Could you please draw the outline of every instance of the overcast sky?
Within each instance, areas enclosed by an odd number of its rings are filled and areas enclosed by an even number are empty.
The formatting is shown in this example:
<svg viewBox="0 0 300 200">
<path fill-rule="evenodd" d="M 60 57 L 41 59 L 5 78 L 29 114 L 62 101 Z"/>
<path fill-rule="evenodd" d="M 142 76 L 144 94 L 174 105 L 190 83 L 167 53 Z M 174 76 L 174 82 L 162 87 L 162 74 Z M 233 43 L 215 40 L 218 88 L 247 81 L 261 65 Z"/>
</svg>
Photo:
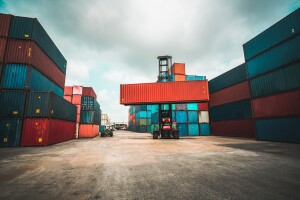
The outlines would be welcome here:
<svg viewBox="0 0 300 200">
<path fill-rule="evenodd" d="M 97 93 L 99 102 L 103 113 L 107 113 L 113 121 L 127 121 L 127 115 L 128 107 L 119 105 L 119 84 L 124 83 L 155 82 L 158 71 L 157 55 L 171 55 L 174 62 L 186 62 L 186 73 L 192 75 L 206 75 L 209 80 L 244 62 L 242 45 L 261 32 L 300 6 L 300 0 L 25 0 L 0 0 L 0 12 L 21 16 L 37 18 L 68 61 L 66 85 L 75 85 L 92 86 Z"/>
</svg>

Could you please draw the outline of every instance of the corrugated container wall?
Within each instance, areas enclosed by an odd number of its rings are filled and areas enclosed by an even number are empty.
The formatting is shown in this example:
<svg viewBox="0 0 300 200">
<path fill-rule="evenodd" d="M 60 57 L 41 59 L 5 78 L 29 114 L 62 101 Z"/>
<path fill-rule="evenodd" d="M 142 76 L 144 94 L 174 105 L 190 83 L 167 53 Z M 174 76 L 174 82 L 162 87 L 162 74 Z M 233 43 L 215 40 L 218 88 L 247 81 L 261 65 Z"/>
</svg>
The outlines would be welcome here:
<svg viewBox="0 0 300 200">
<path fill-rule="evenodd" d="M 221 136 L 240 137 L 245 137 L 254 138 L 255 136 L 255 130 L 254 123 L 252 119 L 245 119 L 241 120 L 233 120 L 223 121 L 211 122 L 211 127 L 212 133 L 210 134 L 217 136 Z"/>
<path fill-rule="evenodd" d="M 0 119 L 0 147 L 3 146 L 19 146 L 22 129 L 22 119 Z"/>
<path fill-rule="evenodd" d="M 3 118 L 21 118 L 24 116 L 25 102 L 26 97 L 26 93 L 25 91 L 11 90 L 13 91 L 4 90 L 2 91 L 0 91 L 0 117 Z"/>
<path fill-rule="evenodd" d="M 0 38 L 0 62 L 1 64 L 4 60 L 5 51 L 6 47 L 7 39 L 5 38 Z"/>
<path fill-rule="evenodd" d="M 0 37 L 8 37 L 10 24 L 12 16 L 13 15 L 1 14 L 0 12 Z"/>
<path fill-rule="evenodd" d="M 92 87 L 83 87 L 82 94 L 82 96 L 86 96 L 95 97 L 93 98 L 97 99 L 97 96 Z"/>
</svg>

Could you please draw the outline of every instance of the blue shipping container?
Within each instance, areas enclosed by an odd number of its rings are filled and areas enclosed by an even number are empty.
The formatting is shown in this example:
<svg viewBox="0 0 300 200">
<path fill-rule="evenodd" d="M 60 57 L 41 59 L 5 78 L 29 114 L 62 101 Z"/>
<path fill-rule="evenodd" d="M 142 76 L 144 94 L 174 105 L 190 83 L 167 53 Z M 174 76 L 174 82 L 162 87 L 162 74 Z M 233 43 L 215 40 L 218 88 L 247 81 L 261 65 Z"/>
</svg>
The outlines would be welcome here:
<svg viewBox="0 0 300 200">
<path fill-rule="evenodd" d="M 206 136 L 210 135 L 210 124 L 200 124 L 200 136 Z"/>
<path fill-rule="evenodd" d="M 191 110 L 197 111 L 198 109 L 198 103 L 188 103 L 187 105 L 187 109 L 188 111 Z"/>
<path fill-rule="evenodd" d="M 100 114 L 95 111 L 81 111 L 80 118 L 80 123 L 83 124 L 100 124 L 101 120 Z"/>
<path fill-rule="evenodd" d="M 184 124 L 180 123 L 178 125 L 177 123 L 179 134 L 179 136 L 188 136 L 188 129 L 187 124 L 183 123 Z"/>
<path fill-rule="evenodd" d="M 199 124 L 188 124 L 189 137 L 190 136 L 198 136 L 199 134 Z"/>
<path fill-rule="evenodd" d="M 189 81 L 202 80 L 206 80 L 206 76 L 202 76 L 190 75 L 186 75 L 186 80 Z"/>
<path fill-rule="evenodd" d="M 24 117 L 25 104 L 26 98 L 26 93 L 25 91 L 9 90 L 2 90 L 4 91 L 0 91 L 0 117 L 3 118 L 20 118 Z"/>
<path fill-rule="evenodd" d="M 187 112 L 185 111 L 176 111 L 176 120 L 174 120 L 178 123 L 186 123 L 187 121 Z"/>
<path fill-rule="evenodd" d="M 191 123 L 198 123 L 198 111 L 188 111 L 188 122 Z"/>
<path fill-rule="evenodd" d="M 88 96 L 82 96 L 81 101 L 81 110 L 86 111 L 92 111 L 94 110 L 99 113 L 100 111 L 100 105 L 94 97 Z"/>
<path fill-rule="evenodd" d="M 265 119 L 257 120 L 255 121 L 256 129 L 256 138 L 259 140 L 274 141 L 281 142 L 300 143 L 300 118 L 298 117 L 296 118 L 287 118 Z"/>
<path fill-rule="evenodd" d="M 22 119 L 0 119 L 0 145 L 1 147 L 6 146 L 19 146 L 20 142 L 20 138 L 22 130 Z"/>
<path fill-rule="evenodd" d="M 158 105 L 152 105 L 151 108 L 151 113 L 155 113 L 158 112 Z"/>
<path fill-rule="evenodd" d="M 157 124 L 158 122 L 159 114 L 157 111 L 156 113 L 152 113 L 151 116 L 151 123 L 153 124 Z"/>
</svg>

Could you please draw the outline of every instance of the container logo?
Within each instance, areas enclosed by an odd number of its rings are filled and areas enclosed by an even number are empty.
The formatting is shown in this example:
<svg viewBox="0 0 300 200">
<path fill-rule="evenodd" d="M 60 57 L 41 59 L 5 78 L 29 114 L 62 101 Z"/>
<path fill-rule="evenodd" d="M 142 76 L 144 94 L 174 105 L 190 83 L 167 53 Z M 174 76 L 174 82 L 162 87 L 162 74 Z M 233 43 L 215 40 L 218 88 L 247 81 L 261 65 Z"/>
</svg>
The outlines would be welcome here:
<svg viewBox="0 0 300 200">
<path fill-rule="evenodd" d="M 41 143 L 42 142 L 42 138 L 38 138 L 38 142 Z"/>
</svg>

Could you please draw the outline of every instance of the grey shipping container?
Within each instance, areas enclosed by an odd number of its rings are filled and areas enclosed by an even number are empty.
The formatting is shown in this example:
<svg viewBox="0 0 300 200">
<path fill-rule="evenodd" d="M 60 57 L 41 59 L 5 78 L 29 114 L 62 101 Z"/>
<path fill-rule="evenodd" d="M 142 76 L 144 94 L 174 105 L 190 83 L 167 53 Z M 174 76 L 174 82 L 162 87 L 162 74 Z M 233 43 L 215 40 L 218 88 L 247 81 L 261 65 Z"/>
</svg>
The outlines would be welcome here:
<svg viewBox="0 0 300 200">
<path fill-rule="evenodd" d="M 250 80 L 251 93 L 253 98 L 270 95 L 273 94 L 295 89 L 300 88 L 300 77 L 299 79 L 300 71 L 300 62 L 297 63 L 280 69 L 255 78 Z"/>
<path fill-rule="evenodd" d="M 81 111 L 80 119 L 80 123 L 83 124 L 100 124 L 101 122 L 101 114 L 95 111 Z"/>
<path fill-rule="evenodd" d="M 245 57 L 246 59 L 247 60 L 258 54 L 271 47 L 299 33 L 300 33 L 300 10 L 298 7 L 298 9 L 289 15 L 279 21 L 272 26 L 261 33 L 243 45 Z"/>
<path fill-rule="evenodd" d="M 251 104 L 250 99 L 246 99 L 248 100 L 245 100 L 237 102 L 225 104 L 211 108 L 210 107 L 210 111 L 211 121 L 221 121 L 239 119 L 248 119 L 252 117 Z"/>
<path fill-rule="evenodd" d="M 1 147 L 6 146 L 19 146 L 20 142 L 20 138 L 22 130 L 22 124 L 23 120 L 21 119 L 0 119 L 0 145 Z"/>
<path fill-rule="evenodd" d="M 11 21 L 11 25 L 10 29 L 9 38 L 24 39 L 29 39 L 35 41 L 44 51 L 63 72 L 66 73 L 66 68 L 67 62 L 66 60 L 52 40 L 36 18 L 30 18 L 15 16 L 13 16 Z"/>
<path fill-rule="evenodd" d="M 28 95 L 27 103 L 27 107 L 25 116 L 29 118 L 39 117 L 40 118 L 53 118 L 66 120 L 71 121 L 76 121 L 77 109 L 77 107 L 63 98 L 57 95 L 52 92 L 29 92 Z"/>
<path fill-rule="evenodd" d="M 12 90 L 2 90 L 4 91 L 0 91 L 0 117 L 3 118 L 20 118 L 24 117 L 24 113 L 26 97 L 26 91 Z"/>
<path fill-rule="evenodd" d="M 291 39 L 285 42 L 280 45 L 273 48 L 246 62 L 247 64 L 248 78 L 252 78 L 270 71 L 300 60 L 300 33 L 298 36 Z"/>
<path fill-rule="evenodd" d="M 187 104 L 175 104 L 176 111 L 177 110 L 187 110 Z"/>
<path fill-rule="evenodd" d="M 213 93 L 220 90 L 230 86 L 234 85 L 243 81 L 247 79 L 246 66 L 245 64 L 242 64 L 228 71 L 213 79 L 208 82 L 209 88 L 209 93 Z"/>
</svg>

